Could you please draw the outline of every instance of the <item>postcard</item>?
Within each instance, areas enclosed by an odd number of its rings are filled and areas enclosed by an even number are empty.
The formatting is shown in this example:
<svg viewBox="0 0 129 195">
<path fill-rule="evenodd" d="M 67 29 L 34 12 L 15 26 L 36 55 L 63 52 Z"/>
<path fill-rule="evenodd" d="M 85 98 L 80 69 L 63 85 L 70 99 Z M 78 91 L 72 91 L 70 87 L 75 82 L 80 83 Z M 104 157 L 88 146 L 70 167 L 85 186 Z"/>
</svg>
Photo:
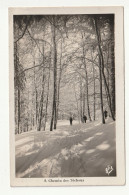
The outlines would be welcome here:
<svg viewBox="0 0 129 195">
<path fill-rule="evenodd" d="M 9 8 L 9 57 L 10 113 L 10 182 L 11 186 L 70 186 L 103 185 L 125 185 L 125 165 L 124 122 L 124 36 L 123 7 L 99 7 L 27 7 Z"/>
</svg>

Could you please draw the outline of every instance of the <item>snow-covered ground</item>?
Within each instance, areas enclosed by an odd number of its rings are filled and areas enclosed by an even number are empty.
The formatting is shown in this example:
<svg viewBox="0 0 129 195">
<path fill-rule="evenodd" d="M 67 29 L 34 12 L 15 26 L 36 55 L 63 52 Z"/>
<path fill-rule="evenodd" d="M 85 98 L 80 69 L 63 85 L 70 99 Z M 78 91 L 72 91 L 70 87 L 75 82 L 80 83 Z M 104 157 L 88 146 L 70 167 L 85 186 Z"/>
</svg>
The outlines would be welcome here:
<svg viewBox="0 0 129 195">
<path fill-rule="evenodd" d="M 108 176 L 105 170 L 109 164 L 113 169 L 109 176 L 116 176 L 116 159 L 115 136 L 115 123 L 108 119 L 105 125 L 102 125 L 99 121 L 83 124 L 79 124 L 74 120 L 72 126 L 69 125 L 69 121 L 59 121 L 57 129 L 51 132 L 47 130 L 39 132 L 33 131 L 17 135 L 16 135 L 15 139 L 16 157 L 16 177 L 37 177 L 35 178 L 43 177 L 81 177 L 104 176 Z"/>
</svg>

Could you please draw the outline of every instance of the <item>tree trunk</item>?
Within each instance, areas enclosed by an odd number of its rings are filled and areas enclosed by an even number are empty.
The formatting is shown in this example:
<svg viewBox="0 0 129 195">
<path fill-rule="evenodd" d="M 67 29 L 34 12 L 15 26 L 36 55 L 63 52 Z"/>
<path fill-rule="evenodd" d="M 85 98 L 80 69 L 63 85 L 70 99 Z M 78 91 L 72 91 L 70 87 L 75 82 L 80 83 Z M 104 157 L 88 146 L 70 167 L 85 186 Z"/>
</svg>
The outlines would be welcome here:
<svg viewBox="0 0 129 195">
<path fill-rule="evenodd" d="M 57 121 L 58 119 L 58 114 L 59 108 L 60 94 L 60 88 L 61 78 L 61 74 L 60 72 L 58 84 L 58 86 L 57 90 L 58 88 L 57 92 L 58 90 L 57 97 Z"/>
<path fill-rule="evenodd" d="M 15 73 L 16 76 L 15 77 L 16 81 L 15 79 L 15 87 L 17 90 L 17 120 L 18 132 L 19 135 L 20 131 L 20 122 L 21 112 L 20 114 L 21 110 L 21 106 L 20 103 L 21 105 L 20 95 L 20 91 L 19 76 L 18 78 L 19 70 L 18 72 L 19 68 L 18 70 L 19 63 L 18 52 L 17 43 L 14 43 L 14 59 Z M 16 108 L 16 105 L 15 106 Z"/>
<path fill-rule="evenodd" d="M 82 117 L 83 119 L 82 112 L 82 78 L 80 76 L 80 120 L 82 123 Z"/>
<path fill-rule="evenodd" d="M 114 19 L 115 18 L 111 19 L 111 25 L 110 23 L 111 28 L 110 26 L 111 36 L 111 41 L 112 39 L 111 44 L 111 90 L 112 100 L 111 98 L 112 104 L 112 110 L 114 118 L 115 118 L 116 103 L 115 102 L 115 62 L 114 47 Z"/>
<path fill-rule="evenodd" d="M 95 87 L 95 70 L 94 65 L 92 62 L 93 74 L 93 100 L 94 98 L 93 102 L 93 106 L 94 118 L 94 122 L 96 118 L 95 113 L 96 115 L 96 101 L 95 92 L 96 94 Z M 93 61 L 93 57 L 91 52 L 92 61 Z"/>
<path fill-rule="evenodd" d="M 44 93 L 44 87 L 43 87 L 41 95 L 40 105 L 40 109 L 39 122 L 38 131 L 41 131 L 41 127 L 43 116 L 43 107 Z"/>
<path fill-rule="evenodd" d="M 38 131 L 41 131 L 41 128 L 43 116 L 43 110 L 44 98 L 44 94 L 45 80 L 45 70 L 43 67 L 43 71 L 42 84 L 42 89 L 40 103 L 40 107 L 39 118 L 39 122 Z M 44 42 L 43 44 L 43 66 L 44 64 Z"/>
<path fill-rule="evenodd" d="M 50 65 L 49 67 L 49 71 L 48 80 L 47 87 L 48 85 L 47 89 L 47 93 L 46 104 L 45 117 L 44 130 L 45 131 L 47 119 L 47 115 L 48 105 L 49 91 L 50 79 Z"/>
<path fill-rule="evenodd" d="M 20 111 L 20 89 L 18 87 L 18 134 L 20 134 L 20 114 L 21 116 Z"/>
<path fill-rule="evenodd" d="M 105 123 L 105 121 L 103 107 L 103 93 L 102 80 L 102 70 L 101 59 L 99 56 L 99 68 L 100 82 L 100 96 L 101 108 L 102 122 L 104 125 Z"/>
<path fill-rule="evenodd" d="M 62 74 L 62 65 L 63 67 L 62 62 L 62 38 L 61 40 L 61 44 L 60 53 L 61 51 L 60 56 L 60 65 L 59 76 L 58 80 L 57 93 L 57 121 L 58 119 L 58 113 L 59 109 L 60 97 L 60 86 Z"/>
<path fill-rule="evenodd" d="M 89 99 L 89 90 L 88 79 L 87 66 L 85 58 L 85 49 L 83 45 L 83 58 L 84 60 L 83 61 L 85 69 L 86 83 L 86 98 L 87 102 L 88 116 L 90 121 L 92 121 L 91 118 L 90 112 Z"/>
<path fill-rule="evenodd" d="M 37 129 L 38 119 L 38 95 L 36 83 L 36 79 L 35 68 L 34 69 L 34 83 L 35 97 L 35 113 L 34 120 L 36 122 L 34 122 Z M 34 60 L 34 67 L 35 65 L 35 58 Z M 33 56 L 34 58 L 36 57 L 34 56 Z"/>
<path fill-rule="evenodd" d="M 75 88 L 75 84 L 74 86 L 74 90 L 75 98 L 77 106 L 78 118 L 78 119 L 80 125 L 80 119 L 79 112 L 79 108 L 78 101 Z"/>
<path fill-rule="evenodd" d="M 93 91 L 94 95 L 94 122 L 96 117 L 95 116 L 96 109 L 95 106 L 96 99 L 95 94 L 95 77 L 94 64 L 93 66 L 93 89 L 94 93 Z"/>
<path fill-rule="evenodd" d="M 107 92 L 107 93 L 109 100 L 109 106 L 111 114 L 113 120 L 115 120 L 114 116 L 112 111 L 111 98 L 108 86 L 105 75 L 104 70 L 104 62 L 103 55 L 100 42 L 101 42 L 101 37 L 100 33 L 98 29 L 97 23 L 97 19 L 95 18 L 94 17 L 94 22 L 96 31 L 97 39 L 98 43 L 99 55 L 101 59 L 100 62 L 101 60 L 101 64 L 102 68 L 101 66 L 102 71 L 102 75 L 103 75 L 104 82 Z"/>
<path fill-rule="evenodd" d="M 82 111 L 84 117 L 85 113 L 85 86 L 84 84 L 83 95 L 83 113 Z"/>
<path fill-rule="evenodd" d="M 56 36 L 55 32 L 56 16 L 53 16 L 52 21 L 51 28 L 52 36 L 53 56 L 53 70 L 54 68 L 53 72 L 54 82 L 53 82 L 54 84 L 53 89 L 54 87 L 53 94 L 53 99 L 52 114 L 51 120 L 50 131 L 54 130 L 53 129 L 53 120 L 54 122 L 54 129 L 56 129 L 57 113 L 56 105 L 57 95 L 57 58 L 56 43 Z"/>
<path fill-rule="evenodd" d="M 38 93 L 36 88 L 35 90 L 35 104 L 36 114 L 35 119 L 36 123 L 36 127 L 37 127 L 38 121 Z"/>
</svg>

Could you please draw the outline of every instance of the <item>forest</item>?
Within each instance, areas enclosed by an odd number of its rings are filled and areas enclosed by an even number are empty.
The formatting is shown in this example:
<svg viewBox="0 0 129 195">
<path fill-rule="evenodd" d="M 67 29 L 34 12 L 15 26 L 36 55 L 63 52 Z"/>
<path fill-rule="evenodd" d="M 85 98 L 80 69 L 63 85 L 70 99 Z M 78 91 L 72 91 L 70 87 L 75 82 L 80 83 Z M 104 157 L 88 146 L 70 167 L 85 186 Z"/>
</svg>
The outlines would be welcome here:
<svg viewBox="0 0 129 195">
<path fill-rule="evenodd" d="M 100 118 L 102 124 L 105 124 L 104 110 L 107 110 L 109 117 L 115 122 L 115 56 L 114 47 L 115 49 L 114 14 L 94 15 L 96 14 L 89 15 L 85 14 L 81 15 L 74 15 L 15 15 L 13 19 L 14 51 L 14 69 L 15 115 L 15 134 L 19 134 L 25 132 L 33 130 L 40 131 L 44 131 L 48 129 L 51 131 L 57 129 L 58 121 L 63 120 L 69 120 L 70 116 L 79 123 L 83 123 L 83 116 L 86 115 L 89 122 L 98 120 Z"/>
</svg>

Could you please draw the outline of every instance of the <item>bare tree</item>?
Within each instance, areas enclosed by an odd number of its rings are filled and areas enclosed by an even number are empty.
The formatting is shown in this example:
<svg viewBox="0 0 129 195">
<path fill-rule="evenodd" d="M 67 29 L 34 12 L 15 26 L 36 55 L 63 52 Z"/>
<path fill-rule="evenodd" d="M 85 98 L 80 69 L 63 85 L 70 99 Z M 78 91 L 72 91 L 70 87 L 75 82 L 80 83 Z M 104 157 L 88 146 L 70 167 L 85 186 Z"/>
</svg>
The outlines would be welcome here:
<svg viewBox="0 0 129 195">
<path fill-rule="evenodd" d="M 50 131 L 54 130 L 53 129 L 53 120 L 54 122 L 54 129 L 56 129 L 57 115 L 57 111 L 56 107 L 57 101 L 57 57 L 56 42 L 56 27 L 55 29 L 56 24 L 56 20 L 57 20 L 56 16 L 53 16 L 52 19 L 51 27 L 52 39 L 52 47 L 53 63 L 53 70 L 54 68 L 53 73 L 54 80 L 53 84 L 54 82 L 53 91 L 53 98 L 52 113 L 51 120 Z"/>
</svg>

